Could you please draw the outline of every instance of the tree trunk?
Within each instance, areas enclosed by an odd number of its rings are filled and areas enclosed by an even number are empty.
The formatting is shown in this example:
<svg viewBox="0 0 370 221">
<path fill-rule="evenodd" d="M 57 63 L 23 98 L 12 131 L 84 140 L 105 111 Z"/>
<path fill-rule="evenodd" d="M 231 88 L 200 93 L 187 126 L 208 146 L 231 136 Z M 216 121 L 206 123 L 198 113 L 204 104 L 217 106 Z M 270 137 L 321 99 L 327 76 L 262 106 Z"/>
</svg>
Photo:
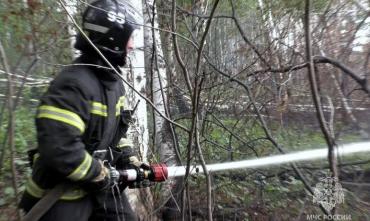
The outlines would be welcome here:
<svg viewBox="0 0 370 221">
<path fill-rule="evenodd" d="M 125 105 L 127 109 L 137 107 L 133 117 L 136 119 L 133 125 L 131 125 L 128 135 L 132 140 L 141 159 L 145 162 L 147 161 L 148 146 L 149 138 L 146 102 L 137 94 L 126 86 L 126 101 Z M 136 90 L 145 95 L 146 93 L 146 75 L 144 67 L 144 53 L 142 49 L 144 46 L 144 30 L 142 26 L 139 30 L 135 30 L 133 34 L 135 49 L 129 56 L 127 60 L 128 62 L 127 68 L 124 69 L 123 72 L 127 80 L 133 85 Z M 138 216 L 140 220 L 156 220 L 148 216 L 153 211 L 153 204 L 152 195 L 149 188 L 142 188 L 140 189 L 126 189 L 126 193 L 128 197 L 133 209 Z M 141 14 L 143 11 L 143 5 L 141 1 L 131 1 L 131 3 Z"/>
<path fill-rule="evenodd" d="M 165 116 L 170 117 L 168 105 L 168 83 L 166 74 L 166 70 L 160 35 L 158 28 L 158 22 L 156 6 L 153 0 L 146 0 L 145 20 L 146 26 L 145 33 L 146 62 L 147 72 L 151 72 L 152 80 L 151 89 L 153 102 L 156 108 Z M 169 166 L 179 165 L 179 152 L 176 153 L 177 148 L 177 144 L 175 140 L 175 131 L 171 124 L 156 112 L 154 112 L 154 144 L 155 150 L 159 155 L 159 160 L 161 163 L 165 163 Z M 176 220 L 180 213 L 180 207 L 177 202 L 179 201 L 178 191 L 173 192 L 175 181 L 171 179 L 163 184 L 160 193 L 160 199 L 157 203 L 161 205 L 165 204 L 162 216 L 164 220 Z"/>
</svg>

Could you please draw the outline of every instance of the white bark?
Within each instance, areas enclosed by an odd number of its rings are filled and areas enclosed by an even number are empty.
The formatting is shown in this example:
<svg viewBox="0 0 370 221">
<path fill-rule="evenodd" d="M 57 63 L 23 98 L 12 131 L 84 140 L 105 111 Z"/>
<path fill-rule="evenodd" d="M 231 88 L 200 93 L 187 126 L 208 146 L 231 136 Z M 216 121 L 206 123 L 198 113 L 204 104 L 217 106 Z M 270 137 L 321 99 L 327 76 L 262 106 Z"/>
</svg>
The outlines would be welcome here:
<svg viewBox="0 0 370 221">
<path fill-rule="evenodd" d="M 135 120 L 135 125 L 131 126 L 131 131 L 129 132 L 132 137 L 135 144 L 139 147 L 138 149 L 142 158 L 142 160 L 147 161 L 148 143 L 149 138 L 148 134 L 147 121 L 147 114 L 146 101 L 137 94 L 131 90 L 126 85 L 126 93 L 127 95 L 126 106 L 132 108 L 139 102 L 138 106 L 134 115 Z M 144 44 L 144 30 L 142 26 L 140 29 L 134 31 L 133 36 L 135 48 L 133 52 L 128 55 L 128 60 L 127 68 L 123 68 L 123 73 L 127 73 L 127 80 L 132 83 L 132 84 L 136 90 L 145 95 L 146 89 L 145 90 L 146 82 L 146 75 L 144 67 L 144 54 L 143 50 Z M 140 1 L 132 1 L 133 6 L 138 10 L 136 11 L 142 12 L 142 5 Z"/>
<path fill-rule="evenodd" d="M 146 23 L 145 35 L 146 69 L 148 73 L 152 73 L 152 86 L 153 102 L 158 111 L 163 115 L 170 117 L 168 106 L 168 83 L 167 76 L 174 75 L 175 73 L 173 59 L 167 60 L 169 66 L 167 69 L 165 63 L 164 54 L 162 48 L 163 47 L 158 29 L 158 19 L 156 6 L 153 0 L 146 0 L 145 19 L 145 25 Z M 159 162 L 165 163 L 169 166 L 178 165 L 179 163 L 176 156 L 174 137 L 174 132 L 169 122 L 167 121 L 156 112 L 154 112 L 154 128 L 155 133 L 154 144 L 156 153 L 159 155 Z M 157 205 L 164 205 L 161 211 L 163 216 L 175 218 L 180 212 L 180 206 L 178 205 L 179 197 L 178 195 L 174 195 L 173 192 L 178 192 L 178 187 L 175 180 L 171 179 L 161 185 L 160 198 L 157 202 Z M 168 38 L 166 44 L 168 46 L 167 51 L 172 56 L 170 38 Z M 166 73 L 168 69 L 169 73 Z"/>
<path fill-rule="evenodd" d="M 167 105 L 167 96 L 168 92 L 167 88 L 168 84 L 167 80 L 165 63 L 160 36 L 158 29 L 157 11 L 153 0 L 146 0 L 147 10 L 145 10 L 145 20 L 146 26 L 145 33 L 146 53 L 147 51 L 146 58 L 147 65 L 151 70 L 153 74 L 153 82 L 152 86 L 153 96 L 153 102 L 156 108 L 164 115 L 168 116 Z M 169 166 L 173 165 L 177 165 L 177 162 L 174 145 L 171 129 L 169 123 L 156 112 L 154 113 L 155 141 L 155 147 L 158 152 L 161 163 L 165 163 Z M 162 186 L 161 195 L 162 200 L 166 201 L 171 196 L 171 192 L 173 180 L 167 182 Z"/>
<path fill-rule="evenodd" d="M 166 109 L 167 97 L 168 90 L 167 89 L 168 84 L 167 80 L 164 56 L 162 49 L 162 45 L 159 31 L 157 30 L 158 26 L 157 16 L 154 19 L 154 30 L 151 28 L 147 28 L 145 31 L 146 46 L 147 52 L 151 52 L 146 55 L 148 64 L 147 65 L 152 68 L 153 74 L 153 103 L 162 114 L 167 115 Z M 175 156 L 174 151 L 172 143 L 168 143 L 168 139 L 165 140 L 165 138 L 169 133 L 167 125 L 167 121 L 155 112 L 155 131 L 156 129 L 155 140 L 156 140 L 155 145 L 159 152 L 160 156 L 160 161 L 173 165 L 177 162 L 172 160 L 176 157 Z M 146 14 L 146 26 L 149 27 L 152 25 L 151 20 L 153 16 L 153 11 L 149 11 L 150 15 Z M 153 0 L 147 0 L 148 7 L 154 10 L 154 14 L 157 13 L 155 8 L 153 4 Z M 153 50 L 154 46 L 154 54 L 152 54 Z"/>
<path fill-rule="evenodd" d="M 146 102 L 137 94 L 127 86 L 125 86 L 126 92 L 126 101 L 125 105 L 127 109 L 134 108 L 137 103 L 139 103 L 133 117 L 136 119 L 134 125 L 131 125 L 128 135 L 132 139 L 141 159 L 145 162 L 147 161 L 148 145 L 149 137 L 147 123 L 147 113 Z M 143 49 L 144 45 L 144 30 L 141 25 L 140 29 L 134 31 L 133 36 L 135 49 L 132 53 L 128 55 L 128 60 L 127 68 L 123 69 L 124 77 L 133 85 L 136 90 L 145 95 L 146 93 L 146 75 L 144 67 L 144 53 Z M 144 189 L 127 189 L 126 193 L 134 211 L 139 216 L 140 220 L 148 219 L 147 215 L 151 213 L 152 205 L 152 199 L 151 194 L 148 188 Z M 138 12 L 142 13 L 142 1 L 131 1 L 132 4 Z M 145 199 L 141 199 L 141 193 L 144 193 Z"/>
</svg>

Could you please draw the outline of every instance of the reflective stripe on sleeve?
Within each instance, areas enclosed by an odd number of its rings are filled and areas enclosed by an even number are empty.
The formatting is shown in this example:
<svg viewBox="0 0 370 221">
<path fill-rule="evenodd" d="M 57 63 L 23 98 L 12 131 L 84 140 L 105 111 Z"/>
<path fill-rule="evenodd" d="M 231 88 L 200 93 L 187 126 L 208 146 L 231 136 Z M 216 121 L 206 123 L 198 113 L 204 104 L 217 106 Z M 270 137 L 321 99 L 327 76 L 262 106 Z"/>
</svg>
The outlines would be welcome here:
<svg viewBox="0 0 370 221">
<path fill-rule="evenodd" d="M 40 156 L 39 152 L 38 154 L 37 152 L 36 154 L 34 154 L 33 158 L 32 161 L 33 159 L 33 164 L 37 161 Z"/>
<path fill-rule="evenodd" d="M 63 122 L 77 128 L 83 133 L 85 129 L 85 125 L 81 118 L 75 113 L 68 110 L 59 108 L 52 106 L 47 105 L 43 105 L 38 108 L 38 111 L 37 118 L 46 118 L 54 120 Z"/>
<path fill-rule="evenodd" d="M 124 108 L 125 104 L 125 96 L 121 96 L 118 101 L 116 105 L 116 116 L 120 115 L 121 111 L 121 107 Z"/>
<path fill-rule="evenodd" d="M 106 117 L 108 116 L 107 110 L 107 106 L 101 103 L 92 101 L 91 104 L 91 113 L 94 114 Z"/>
<path fill-rule="evenodd" d="M 31 195 L 36 198 L 41 198 L 45 194 L 45 190 L 41 188 L 35 183 L 31 177 L 30 177 L 27 182 L 26 187 L 26 191 Z"/>
<path fill-rule="evenodd" d="M 107 105 L 104 104 L 99 102 L 93 101 L 90 102 L 91 106 L 91 111 L 89 111 L 93 114 L 105 117 L 109 116 L 108 115 L 108 109 Z M 121 108 L 123 108 L 125 103 L 125 96 L 121 96 L 118 100 L 116 104 L 116 116 L 120 115 L 121 111 Z"/>
<path fill-rule="evenodd" d="M 72 180 L 77 181 L 83 179 L 86 175 L 90 168 L 91 167 L 92 159 L 91 155 L 85 151 L 85 156 L 81 164 L 69 175 L 66 177 Z"/>
<path fill-rule="evenodd" d="M 41 198 L 45 195 L 47 194 L 50 189 L 43 189 L 36 184 L 33 180 L 32 177 L 30 177 L 26 185 L 26 191 L 31 195 L 36 198 Z M 84 190 L 77 186 L 71 188 L 66 190 L 63 194 L 60 199 L 63 200 L 74 200 L 79 199 L 83 197 L 87 194 Z"/>
<path fill-rule="evenodd" d="M 132 147 L 133 145 L 130 139 L 125 138 L 121 138 L 118 145 L 118 148 L 122 149 L 126 147 Z"/>
<path fill-rule="evenodd" d="M 124 107 L 125 103 L 125 98 L 126 100 L 125 96 L 121 96 L 119 99 L 117 106 L 118 104 L 120 107 Z"/>
</svg>

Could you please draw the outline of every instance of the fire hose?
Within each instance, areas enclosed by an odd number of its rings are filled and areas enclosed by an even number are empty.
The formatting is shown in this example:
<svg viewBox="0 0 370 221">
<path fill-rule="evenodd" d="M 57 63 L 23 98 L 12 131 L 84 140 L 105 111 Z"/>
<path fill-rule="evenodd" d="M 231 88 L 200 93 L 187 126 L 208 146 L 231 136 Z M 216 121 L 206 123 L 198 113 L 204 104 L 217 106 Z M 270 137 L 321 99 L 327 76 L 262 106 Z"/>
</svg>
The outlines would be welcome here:
<svg viewBox="0 0 370 221">
<path fill-rule="evenodd" d="M 322 148 L 310 150 L 300 151 L 292 153 L 262 157 L 254 159 L 221 163 L 205 165 L 206 170 L 210 172 L 214 172 L 247 168 L 259 168 L 274 165 L 278 165 L 292 163 L 294 162 L 318 160 L 327 158 L 328 154 L 327 148 Z M 170 178 L 182 176 L 185 176 L 187 170 L 186 166 L 168 166 L 162 163 L 157 164 L 152 164 L 149 169 L 151 170 L 138 172 L 139 171 L 133 169 L 120 171 L 120 175 L 127 181 L 133 181 L 141 177 L 154 182 L 162 182 Z M 355 154 L 357 153 L 370 152 L 370 142 L 360 142 L 358 143 L 354 143 L 343 145 L 339 145 L 335 150 L 335 155 L 338 157 Z M 204 173 L 204 167 L 200 165 L 192 165 L 189 169 L 189 174 L 199 174 Z"/>
<path fill-rule="evenodd" d="M 139 182 L 147 180 L 153 182 L 162 182 L 174 177 L 185 176 L 187 171 L 191 174 L 197 174 L 204 173 L 204 169 L 210 172 L 212 172 L 248 168 L 257 168 L 303 161 L 309 161 L 327 158 L 328 152 L 327 148 L 302 151 L 293 153 L 270 156 L 247 160 L 222 163 L 205 165 L 204 166 L 196 165 L 190 166 L 190 168 L 183 166 L 172 166 L 168 167 L 165 163 L 151 164 L 149 169 L 146 170 L 142 169 L 137 169 L 115 170 L 113 177 L 122 182 Z M 23 221 L 37 221 L 42 215 L 44 211 L 59 199 L 58 195 L 62 195 L 65 190 L 69 187 L 67 186 L 60 185 L 50 191 L 54 194 L 49 194 L 38 202 L 35 209 L 34 207 L 24 218 Z M 355 143 L 343 145 L 339 145 L 335 150 L 335 155 L 338 157 L 366 152 L 370 152 L 370 142 L 362 142 L 358 143 Z M 52 197 L 48 197 L 48 195 L 52 195 Z M 44 201 L 44 204 L 39 202 Z"/>
</svg>

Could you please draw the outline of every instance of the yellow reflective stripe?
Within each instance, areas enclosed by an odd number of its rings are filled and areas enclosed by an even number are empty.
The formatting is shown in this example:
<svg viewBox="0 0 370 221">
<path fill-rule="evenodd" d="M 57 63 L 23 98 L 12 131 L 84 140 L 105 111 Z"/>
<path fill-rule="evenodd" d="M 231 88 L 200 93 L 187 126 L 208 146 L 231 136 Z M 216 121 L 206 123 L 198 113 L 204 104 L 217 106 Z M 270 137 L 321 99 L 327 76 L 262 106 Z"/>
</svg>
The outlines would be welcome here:
<svg viewBox="0 0 370 221">
<path fill-rule="evenodd" d="M 93 101 L 91 101 L 91 111 L 89 111 L 93 114 L 101 116 L 106 117 L 108 116 L 107 105 L 105 105 L 99 102 Z M 116 107 L 116 116 L 120 115 L 121 110 L 121 106 L 123 109 L 125 102 L 125 96 L 121 96 L 118 100 L 115 109 Z"/>
<path fill-rule="evenodd" d="M 41 198 L 50 190 L 46 190 L 41 188 L 35 183 L 31 177 L 30 177 L 26 185 L 26 191 L 31 195 L 36 198 Z M 75 200 L 83 197 L 88 194 L 82 189 L 78 187 L 73 187 L 70 189 L 66 190 L 65 194 L 64 192 L 60 199 L 63 200 Z"/>
<path fill-rule="evenodd" d="M 26 185 L 26 190 L 29 194 L 33 196 L 33 197 L 40 198 L 45 194 L 45 190 L 41 188 L 35 183 L 31 177 L 28 180 L 28 181 Z"/>
<path fill-rule="evenodd" d="M 33 164 L 35 164 L 35 163 L 38 159 L 40 156 L 39 152 L 38 154 L 37 152 L 35 155 L 34 153 L 33 160 Z"/>
<path fill-rule="evenodd" d="M 120 100 L 118 101 L 120 106 L 124 107 L 125 103 L 125 98 L 126 100 L 125 96 L 122 96 L 118 99 Z"/>
<path fill-rule="evenodd" d="M 88 171 L 90 168 L 92 162 L 92 158 L 89 153 L 85 152 L 85 155 L 84 159 L 80 165 L 69 175 L 66 177 L 72 180 L 77 181 L 83 179 L 86 175 Z"/>
<path fill-rule="evenodd" d="M 91 113 L 94 114 L 106 117 L 107 115 L 108 117 L 107 106 L 101 103 L 92 101 L 91 104 Z"/>
<path fill-rule="evenodd" d="M 116 105 L 116 116 L 120 115 L 121 111 L 120 111 L 122 106 L 122 108 L 124 108 L 125 100 L 125 96 L 121 96 L 118 101 Z"/>
<path fill-rule="evenodd" d="M 43 105 L 38 108 L 38 113 L 37 118 L 46 118 L 55 120 L 60 121 L 73 126 L 77 128 L 83 133 L 85 129 L 85 125 L 81 118 L 77 114 L 65 109 L 58 108 L 53 106 L 45 105 Z"/>
<path fill-rule="evenodd" d="M 68 190 L 62 195 L 60 199 L 63 200 L 74 200 L 79 199 L 83 197 L 88 194 L 85 191 L 80 188 L 76 187 L 77 188 L 73 188 Z"/>
<path fill-rule="evenodd" d="M 130 142 L 132 141 L 126 138 L 123 138 L 119 141 L 118 148 L 131 147 L 133 146 L 132 142 Z"/>
</svg>

